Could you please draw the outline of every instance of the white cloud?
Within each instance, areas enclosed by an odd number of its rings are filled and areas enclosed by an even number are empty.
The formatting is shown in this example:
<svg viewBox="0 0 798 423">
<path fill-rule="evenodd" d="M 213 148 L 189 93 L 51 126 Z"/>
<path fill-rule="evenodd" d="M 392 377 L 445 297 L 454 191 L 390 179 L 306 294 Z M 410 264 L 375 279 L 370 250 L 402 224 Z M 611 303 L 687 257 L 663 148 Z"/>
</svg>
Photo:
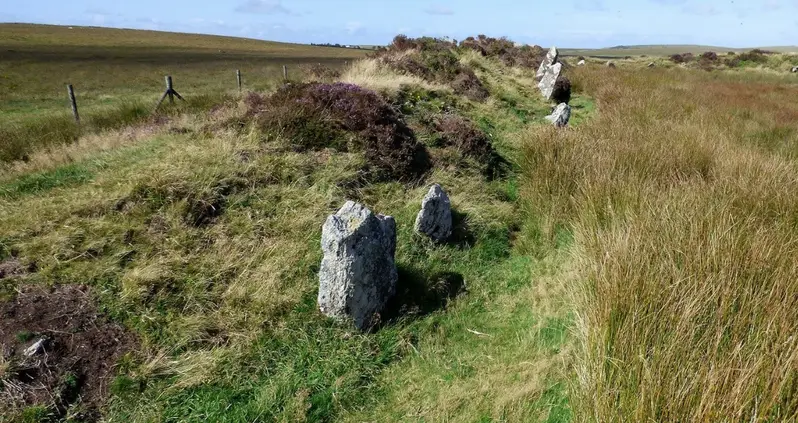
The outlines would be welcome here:
<svg viewBox="0 0 798 423">
<path fill-rule="evenodd" d="M 454 15 L 454 11 L 452 9 L 442 6 L 438 5 L 434 5 L 425 9 L 425 13 L 432 15 L 438 15 L 447 16 Z"/>
<path fill-rule="evenodd" d="M 247 0 L 246 2 L 238 6 L 235 11 L 243 13 L 260 14 L 269 14 L 273 15 L 278 14 L 283 14 L 290 15 L 294 13 L 283 6 L 280 0 Z"/>
<path fill-rule="evenodd" d="M 347 23 L 345 27 L 346 31 L 350 34 L 354 34 L 361 31 L 363 28 L 363 24 L 360 22 L 356 21 L 352 21 Z"/>
</svg>

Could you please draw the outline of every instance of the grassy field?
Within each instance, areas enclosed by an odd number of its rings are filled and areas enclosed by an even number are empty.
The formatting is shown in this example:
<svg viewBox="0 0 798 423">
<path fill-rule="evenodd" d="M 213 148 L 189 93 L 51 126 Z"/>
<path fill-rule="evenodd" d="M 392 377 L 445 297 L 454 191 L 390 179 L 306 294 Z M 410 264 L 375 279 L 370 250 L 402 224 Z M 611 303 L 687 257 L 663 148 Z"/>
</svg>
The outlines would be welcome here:
<svg viewBox="0 0 798 423">
<path fill-rule="evenodd" d="M 554 275 L 566 264 L 559 251 L 567 239 L 540 248 L 517 191 L 522 129 L 543 125 L 551 107 L 536 94 L 532 69 L 511 68 L 472 52 L 458 56 L 461 64 L 473 69 L 488 89 L 488 99 L 471 101 L 444 84 L 397 73 L 374 59 L 346 68 L 341 79 L 379 90 L 398 108 L 432 156 L 433 168 L 422 180 L 361 182 L 362 153 L 331 148 L 297 152 L 296 137 L 275 135 L 248 116 L 257 98 L 227 99 L 211 113 L 198 107 L 164 117 L 163 121 L 86 135 L 77 142 L 31 153 L 28 160 L 7 164 L 0 177 L 1 291 L 11 311 L 28 306 L 30 286 L 54 286 L 37 300 L 41 309 L 55 308 L 75 322 L 83 311 L 56 307 L 72 295 L 64 286 L 80 286 L 90 290 L 97 317 L 92 326 L 105 334 L 120 325 L 136 339 L 134 348 L 106 347 L 107 354 L 94 357 L 114 371 L 88 374 L 84 367 L 54 368 L 49 402 L 35 403 L 20 379 L 31 371 L 14 358 L 0 362 L 2 417 L 9 420 L 92 419 L 99 408 L 108 421 L 388 421 L 567 420 L 566 375 L 561 367 L 572 310 L 556 305 L 565 289 Z M 316 306 L 320 224 L 347 199 L 356 199 L 378 212 L 393 215 L 398 223 L 397 261 L 401 278 L 395 314 L 374 333 L 359 333 L 321 317 Z M 416 235 L 411 227 L 424 193 L 431 182 L 440 182 L 449 191 L 457 214 L 456 238 L 440 246 Z M 433 122 L 452 115 L 469 119 L 475 127 L 464 132 L 492 145 L 505 170 L 494 176 L 483 163 L 443 144 Z M 0 340 L 19 346 L 42 334 L 70 332 L 87 333 L 83 327 L 41 326 L 47 315 L 34 320 L 12 319 L 0 326 Z M 589 98 L 574 94 L 574 125 L 587 122 L 595 107 Z M 445 293 L 455 284 L 466 290 L 457 297 Z M 75 385 L 82 391 L 80 402 L 68 394 Z"/>
<path fill-rule="evenodd" d="M 554 106 L 539 98 L 533 68 L 511 67 L 467 49 L 453 52 L 414 47 L 343 67 L 339 84 L 322 87 L 346 93 L 343 118 L 332 106 L 293 109 L 312 87 L 239 97 L 231 94 L 160 115 L 158 119 L 83 135 L 74 143 L 29 151 L 27 161 L 13 161 L 0 168 L 0 316 L 0 342 L 0 421 L 177 421 L 613 422 L 684 421 L 773 422 L 798 421 L 798 270 L 794 258 L 798 241 L 798 130 L 798 87 L 794 75 L 745 66 L 709 72 L 676 66 L 647 69 L 644 61 L 620 61 L 617 70 L 593 64 L 566 70 L 573 86 L 571 127 L 556 131 L 543 118 Z M 349 198 L 397 218 L 399 290 L 379 326 L 362 333 L 324 318 L 316 309 L 321 224 Z M 429 155 L 431 168 L 418 178 L 373 178 L 374 155 L 357 144 L 386 118 L 391 128 L 407 126 Z M 457 226 L 451 243 L 436 244 L 414 233 L 413 222 L 429 183 L 439 182 L 450 192 Z M 20 350 L 45 334 L 66 348 L 53 352 L 49 366 L 20 359 Z M 402 119 L 358 107 L 386 100 Z M 473 72 L 486 96 L 452 82 Z M 420 76 L 394 68 L 408 62 L 431 65 Z M 492 154 L 468 155 L 474 143 Z M 432 66 L 454 57 L 448 68 Z M 452 131 L 440 122 L 459 122 Z M 46 387 L 37 390 L 25 376 Z"/>
<path fill-rule="evenodd" d="M 66 84 L 74 85 L 85 132 L 120 126 L 148 116 L 165 88 L 164 75 L 172 75 L 176 90 L 188 100 L 203 103 L 237 93 L 236 69 L 242 71 L 244 88 L 250 90 L 267 90 L 275 88 L 283 78 L 282 66 L 288 66 L 289 78 L 300 78 L 304 67 L 318 63 L 337 69 L 347 62 L 364 56 L 365 52 L 351 49 L 319 47 L 226 37 L 103 28 L 51 26 L 0 23 L 0 160 L 18 159 L 28 152 L 30 145 L 51 145 L 69 141 L 79 134 L 71 119 Z"/>
<path fill-rule="evenodd" d="M 791 101 L 798 89 L 789 74 L 767 80 L 703 71 L 667 70 L 612 72 L 580 68 L 571 77 L 598 101 L 599 116 L 576 131 L 549 134 L 534 131 L 529 134 L 524 168 L 529 171 L 522 194 L 554 229 L 564 224 L 574 232 L 574 258 L 581 275 L 572 297 L 579 315 L 577 326 L 580 340 L 572 402 L 576 421 L 795 421 L 798 416 L 798 348 L 795 301 L 798 296 L 794 250 L 798 235 L 794 221 L 798 197 L 793 195 L 798 137 L 792 122 L 798 115 L 798 103 Z"/>
<path fill-rule="evenodd" d="M 730 52 L 741 53 L 748 51 L 754 48 L 731 48 L 714 46 L 694 45 L 641 45 L 639 46 L 629 46 L 595 49 L 564 48 L 559 51 L 565 56 L 607 57 L 605 58 L 632 56 L 667 56 L 675 54 L 691 53 L 697 55 L 709 51 L 720 53 L 726 53 Z M 758 47 L 758 48 L 779 53 L 798 53 L 798 46 L 775 46 L 771 47 Z"/>
</svg>

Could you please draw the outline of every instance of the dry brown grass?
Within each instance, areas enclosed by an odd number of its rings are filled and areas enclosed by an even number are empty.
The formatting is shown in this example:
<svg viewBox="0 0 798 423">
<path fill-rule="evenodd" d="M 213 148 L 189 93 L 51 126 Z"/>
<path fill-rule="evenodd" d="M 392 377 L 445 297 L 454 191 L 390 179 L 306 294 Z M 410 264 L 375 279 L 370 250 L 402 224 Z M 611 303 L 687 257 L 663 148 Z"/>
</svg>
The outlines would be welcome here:
<svg viewBox="0 0 798 423">
<path fill-rule="evenodd" d="M 451 91 L 451 89 L 439 84 L 428 82 L 416 76 L 399 73 L 379 63 L 379 59 L 369 58 L 356 61 L 347 67 L 342 73 L 340 81 L 357 85 L 374 90 L 395 93 L 404 85 L 416 85 L 429 90 L 446 91 Z"/>
<path fill-rule="evenodd" d="M 794 161 L 798 137 L 790 125 L 798 116 L 797 87 L 782 84 L 747 81 L 689 71 L 613 72 L 603 69 L 575 69 L 571 75 L 575 84 L 598 98 L 599 118 L 573 131 L 530 130 L 524 166 L 527 171 L 524 195 L 553 238 L 557 224 L 564 224 L 573 231 L 583 285 L 573 293 L 582 335 L 572 402 L 577 421 L 794 421 L 798 416 L 798 250 L 798 164 Z"/>
</svg>

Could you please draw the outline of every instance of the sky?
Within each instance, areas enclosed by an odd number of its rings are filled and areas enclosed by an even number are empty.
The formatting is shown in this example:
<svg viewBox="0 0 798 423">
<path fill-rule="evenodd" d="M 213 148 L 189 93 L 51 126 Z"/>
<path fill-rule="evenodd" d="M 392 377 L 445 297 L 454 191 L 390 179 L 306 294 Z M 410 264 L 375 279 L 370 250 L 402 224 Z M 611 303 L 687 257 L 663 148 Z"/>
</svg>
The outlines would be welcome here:
<svg viewBox="0 0 798 423">
<path fill-rule="evenodd" d="M 396 35 L 450 37 L 459 40 L 471 35 L 507 36 L 514 41 L 545 46 L 555 45 L 567 48 L 595 48 L 622 45 L 657 44 L 696 44 L 732 47 L 798 45 L 798 0 L 442 0 L 115 0 L 0 0 L 0 22 L 16 22 L 117 27 L 226 35 L 299 43 L 386 44 Z"/>
</svg>

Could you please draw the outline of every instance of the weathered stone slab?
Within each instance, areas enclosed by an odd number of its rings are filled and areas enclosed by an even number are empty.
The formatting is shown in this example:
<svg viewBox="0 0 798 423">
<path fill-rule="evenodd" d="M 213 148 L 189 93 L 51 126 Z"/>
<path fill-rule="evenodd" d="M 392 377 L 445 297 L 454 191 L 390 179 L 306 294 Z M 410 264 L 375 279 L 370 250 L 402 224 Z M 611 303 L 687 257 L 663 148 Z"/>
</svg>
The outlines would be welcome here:
<svg viewBox="0 0 798 423">
<path fill-rule="evenodd" d="M 321 312 L 327 316 L 340 320 L 350 320 L 361 330 L 368 329 L 374 322 L 374 315 L 382 311 L 390 298 L 395 294 L 398 275 L 395 263 L 396 235 L 396 225 L 394 219 L 389 216 L 377 215 L 363 205 L 349 201 L 336 214 L 329 216 L 323 227 L 321 243 L 323 254 L 319 275 L 319 286 L 318 303 Z"/>
<path fill-rule="evenodd" d="M 558 63 L 559 53 L 556 47 L 552 46 L 541 64 L 536 74 L 536 78 L 539 80 L 545 76 L 547 69 L 554 65 L 554 64 Z"/>
<path fill-rule="evenodd" d="M 567 126 L 570 119 L 571 112 L 571 108 L 568 104 L 564 103 L 560 103 L 554 110 L 551 115 L 544 117 L 553 123 L 553 125 L 559 128 Z"/>
<path fill-rule="evenodd" d="M 422 202 L 422 207 L 416 218 L 415 225 L 415 231 L 422 233 L 437 241 L 444 241 L 449 238 L 452 232 L 452 215 L 450 199 L 447 194 L 440 185 L 434 184 L 427 193 Z"/>
<path fill-rule="evenodd" d="M 555 84 L 561 72 L 562 66 L 560 63 L 557 63 L 552 66 L 548 68 L 545 74 L 539 83 L 538 86 L 541 91 L 543 95 L 547 100 L 551 99 Z"/>
</svg>

